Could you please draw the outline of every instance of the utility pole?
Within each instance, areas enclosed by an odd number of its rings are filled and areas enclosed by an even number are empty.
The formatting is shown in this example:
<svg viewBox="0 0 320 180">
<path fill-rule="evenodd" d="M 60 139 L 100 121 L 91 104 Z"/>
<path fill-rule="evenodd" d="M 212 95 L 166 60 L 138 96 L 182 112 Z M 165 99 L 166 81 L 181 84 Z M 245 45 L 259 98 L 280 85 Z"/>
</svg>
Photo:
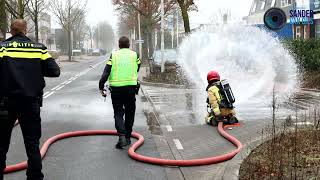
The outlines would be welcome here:
<svg viewBox="0 0 320 180">
<path fill-rule="evenodd" d="M 100 34 L 99 29 L 99 22 L 97 25 L 97 49 L 100 49 L 99 44 L 100 36 L 99 32 Z"/>
<path fill-rule="evenodd" d="M 177 22 L 176 27 L 176 34 L 177 32 L 176 36 L 177 40 L 177 45 L 176 45 L 178 49 L 179 41 L 179 11 L 177 11 L 176 24 Z"/>
<path fill-rule="evenodd" d="M 161 72 L 164 72 L 165 68 L 164 50 L 164 0 L 161 0 Z"/>
<path fill-rule="evenodd" d="M 143 56 L 142 55 L 142 46 L 141 31 L 141 19 L 139 11 L 138 14 L 138 28 L 139 42 L 139 55 L 141 60 Z M 140 1 L 138 0 L 138 6 L 140 6 Z"/>
<path fill-rule="evenodd" d="M 172 50 L 174 47 L 174 37 L 175 33 L 174 26 L 174 15 L 172 15 L 172 30 L 171 34 L 172 38 Z"/>
<path fill-rule="evenodd" d="M 136 42 L 136 26 L 134 26 L 133 30 L 132 39 L 131 46 L 132 50 L 136 51 L 135 40 Z"/>
</svg>

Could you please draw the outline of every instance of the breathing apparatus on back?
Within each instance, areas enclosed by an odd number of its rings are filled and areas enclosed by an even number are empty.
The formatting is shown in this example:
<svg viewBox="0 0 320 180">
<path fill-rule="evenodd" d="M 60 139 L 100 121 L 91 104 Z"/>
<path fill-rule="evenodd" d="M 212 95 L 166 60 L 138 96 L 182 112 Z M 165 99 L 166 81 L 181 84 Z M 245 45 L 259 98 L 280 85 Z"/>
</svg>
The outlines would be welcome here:
<svg viewBox="0 0 320 180">
<path fill-rule="evenodd" d="M 235 103 L 235 98 L 230 85 L 227 81 L 228 80 L 220 80 L 220 76 L 218 72 L 214 71 L 210 71 L 207 76 L 207 78 L 209 85 L 207 89 L 207 91 L 210 87 L 215 86 L 219 88 L 219 92 L 221 96 L 222 99 L 221 100 L 220 105 L 225 108 L 233 108 L 233 103 Z M 212 82 L 214 83 L 211 83 Z"/>
</svg>

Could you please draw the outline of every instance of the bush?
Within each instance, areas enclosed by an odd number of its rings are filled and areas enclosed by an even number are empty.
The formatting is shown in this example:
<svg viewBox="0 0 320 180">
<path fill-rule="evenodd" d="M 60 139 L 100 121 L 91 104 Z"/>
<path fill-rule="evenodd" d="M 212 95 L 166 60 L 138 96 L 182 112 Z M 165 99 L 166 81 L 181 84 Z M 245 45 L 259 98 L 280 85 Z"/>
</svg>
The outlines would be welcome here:
<svg viewBox="0 0 320 180">
<path fill-rule="evenodd" d="M 309 39 L 307 40 L 288 40 L 284 41 L 284 43 L 287 47 L 293 54 L 301 68 L 308 72 L 320 71 L 320 40 L 318 39 Z"/>
</svg>

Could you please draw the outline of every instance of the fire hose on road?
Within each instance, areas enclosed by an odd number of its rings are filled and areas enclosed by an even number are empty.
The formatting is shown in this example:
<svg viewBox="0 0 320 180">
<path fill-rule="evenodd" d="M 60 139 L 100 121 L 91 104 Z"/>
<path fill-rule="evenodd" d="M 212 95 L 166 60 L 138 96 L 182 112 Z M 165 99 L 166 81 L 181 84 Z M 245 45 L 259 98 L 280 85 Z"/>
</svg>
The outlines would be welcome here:
<svg viewBox="0 0 320 180">
<path fill-rule="evenodd" d="M 139 147 L 141 147 L 144 142 L 144 137 L 140 134 L 133 132 L 132 136 L 138 140 L 130 147 L 128 151 L 128 155 L 133 159 L 145 163 L 166 166 L 197 166 L 214 164 L 226 161 L 231 159 L 238 153 L 239 153 L 243 146 L 242 146 L 241 142 L 231 135 L 227 133 L 224 129 L 222 121 L 218 126 L 218 133 L 237 147 L 238 148 L 226 154 L 201 159 L 183 160 L 160 159 L 160 158 L 149 157 L 141 155 L 135 152 Z M 57 135 L 48 139 L 43 145 L 41 149 L 41 157 L 44 158 L 50 146 L 51 145 L 60 140 L 73 137 L 88 136 L 108 135 L 112 135 L 116 136 L 117 132 L 114 130 L 90 130 L 88 131 L 81 131 L 69 132 Z M 27 161 L 21 163 L 9 166 L 7 166 L 3 173 L 10 173 L 26 169 L 27 167 Z"/>
</svg>

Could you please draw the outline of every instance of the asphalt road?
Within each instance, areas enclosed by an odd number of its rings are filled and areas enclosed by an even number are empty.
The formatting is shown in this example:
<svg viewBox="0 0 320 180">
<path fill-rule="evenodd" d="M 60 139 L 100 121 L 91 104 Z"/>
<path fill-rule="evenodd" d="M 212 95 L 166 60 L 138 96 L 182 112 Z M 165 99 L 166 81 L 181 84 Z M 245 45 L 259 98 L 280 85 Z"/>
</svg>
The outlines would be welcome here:
<svg viewBox="0 0 320 180">
<path fill-rule="evenodd" d="M 137 151 L 143 155 L 173 159 L 187 159 L 200 158 L 224 154 L 234 149 L 233 145 L 219 136 L 215 128 L 204 124 L 204 119 L 206 106 L 205 101 L 205 91 L 198 89 L 167 88 L 143 85 L 143 93 L 137 97 L 137 106 L 135 130 L 143 135 L 146 141 L 142 148 Z M 82 137 L 64 140 L 57 143 L 52 146 L 43 162 L 46 180 L 101 180 L 110 179 L 129 180 L 133 179 L 142 180 L 155 180 L 159 179 L 180 180 L 185 179 L 190 180 L 223 179 L 223 175 L 236 173 L 225 168 L 235 162 L 233 160 L 215 165 L 195 167 L 163 167 L 150 165 L 137 162 L 128 157 L 126 150 L 116 150 L 114 146 L 118 138 L 114 137 L 98 136 L 100 137 Z M 114 129 L 113 112 L 110 97 L 104 102 L 98 91 L 98 81 L 103 70 L 105 57 L 101 57 L 74 63 L 63 63 L 61 78 L 47 80 L 47 85 L 44 96 L 44 106 L 42 110 L 43 131 L 42 142 L 54 135 L 65 132 L 79 130 L 106 129 Z M 269 105 L 251 101 L 236 109 L 241 121 L 241 127 L 228 131 L 238 138 L 244 144 L 248 144 L 261 136 L 261 131 L 271 123 L 271 113 Z M 295 98 L 277 110 L 277 119 L 284 119 L 290 114 L 294 114 L 296 108 L 301 113 L 306 113 L 309 108 L 320 103 L 320 92 L 302 91 L 297 94 Z M 13 164 L 26 160 L 24 147 L 20 129 L 16 127 L 13 133 L 8 159 L 8 164 Z M 5 175 L 5 180 L 16 180 L 25 179 L 25 171 Z M 246 151 L 251 147 L 247 147 L 242 151 Z"/>
<path fill-rule="evenodd" d="M 42 109 L 42 143 L 50 137 L 60 133 L 79 130 L 108 129 L 114 129 L 113 111 L 110 96 L 105 100 L 98 93 L 98 81 L 103 70 L 105 57 L 101 57 L 76 63 L 64 63 L 62 69 L 62 74 L 60 78 L 54 79 L 47 79 L 47 85 L 44 96 L 44 106 Z M 133 160 L 128 157 L 126 150 L 118 150 L 113 147 L 117 141 L 117 137 L 100 136 L 96 137 L 81 137 L 68 139 L 58 142 L 51 147 L 43 162 L 43 169 L 46 180 L 103 180 L 108 179 L 113 180 L 142 180 L 167 179 L 165 168 L 141 163 Z M 146 141 L 144 146 L 137 152 L 150 156 L 159 157 L 155 142 L 147 124 L 147 120 L 144 113 L 151 106 L 138 95 L 137 100 L 138 105 L 136 115 L 135 130 L 145 136 Z M 13 131 L 7 163 L 9 165 L 17 163 L 26 160 L 25 150 L 19 125 Z M 5 180 L 20 180 L 25 179 L 25 171 L 5 175 Z"/>
</svg>

